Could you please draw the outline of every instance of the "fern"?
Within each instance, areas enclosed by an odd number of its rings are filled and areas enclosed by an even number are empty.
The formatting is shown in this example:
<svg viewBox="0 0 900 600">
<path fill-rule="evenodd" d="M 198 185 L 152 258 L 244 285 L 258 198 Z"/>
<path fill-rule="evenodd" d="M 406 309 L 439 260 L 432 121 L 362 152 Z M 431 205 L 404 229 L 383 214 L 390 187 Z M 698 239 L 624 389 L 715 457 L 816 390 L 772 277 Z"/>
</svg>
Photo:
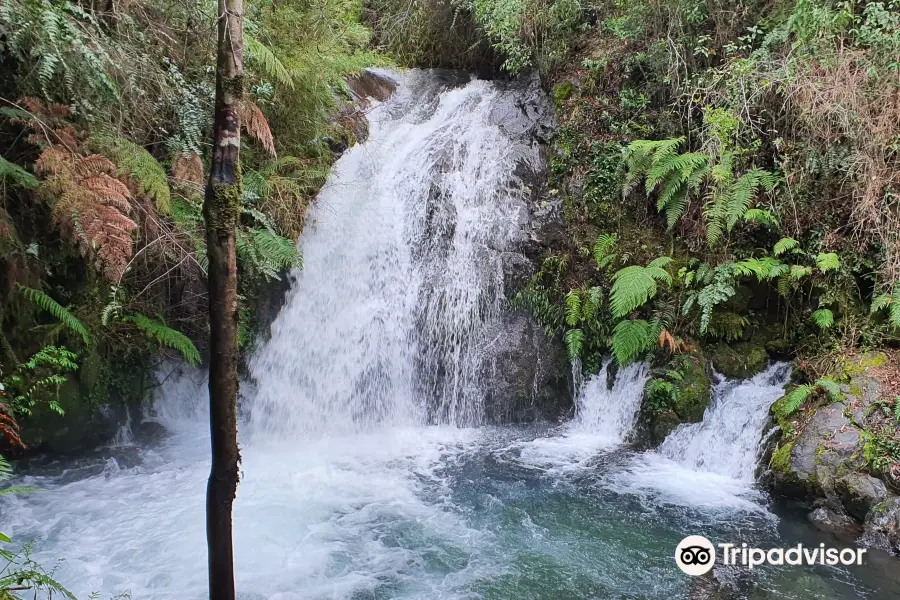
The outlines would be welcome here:
<svg viewBox="0 0 900 600">
<path fill-rule="evenodd" d="M 774 186 L 774 179 L 767 171 L 754 167 L 734 181 L 730 165 L 731 159 L 729 154 L 723 160 L 726 166 L 717 165 L 711 170 L 716 188 L 705 208 L 707 244 L 711 247 L 715 246 L 722 238 L 726 232 L 730 232 L 739 221 L 747 216 L 754 198 L 760 190 L 771 191 Z M 757 211 L 754 215 L 758 218 L 769 214 L 764 211 Z"/>
<path fill-rule="evenodd" d="M 773 405 L 773 409 L 777 416 L 784 418 L 793 413 L 802 406 L 813 392 L 813 386 L 806 384 L 797 386 L 782 399 Z"/>
<path fill-rule="evenodd" d="M 261 42 L 254 37 L 245 34 L 245 43 L 249 53 L 249 57 L 258 68 L 265 74 L 286 87 L 294 89 L 294 79 L 291 73 L 272 51 Z"/>
<path fill-rule="evenodd" d="M 610 342 L 614 358 L 618 364 L 623 365 L 627 364 L 654 346 L 658 337 L 653 335 L 653 326 L 645 320 L 625 320 L 618 323 L 614 328 Z"/>
<path fill-rule="evenodd" d="M 710 282 L 696 293 L 696 303 L 701 308 L 700 323 L 700 334 L 706 334 L 712 319 L 715 307 L 725 302 L 735 295 L 736 291 L 733 284 L 733 271 L 730 263 L 717 267 L 713 270 Z M 687 309 L 684 313 L 688 313 L 690 306 L 686 305 Z"/>
<path fill-rule="evenodd" d="M 819 270 L 824 273 L 840 268 L 840 259 L 836 253 L 819 253 L 816 257 L 816 265 Z"/>
<path fill-rule="evenodd" d="M 9 182 L 11 185 L 27 189 L 34 189 L 38 187 L 39 183 L 37 179 L 30 173 L 21 167 L 8 161 L 0 156 L 0 182 Z"/>
<path fill-rule="evenodd" d="M 566 347 L 568 356 L 571 362 L 580 357 L 583 349 L 584 333 L 581 329 L 569 329 L 564 336 L 564 340 Z"/>
<path fill-rule="evenodd" d="M 191 366 L 198 366 L 201 360 L 199 353 L 191 340 L 181 333 L 149 318 L 141 314 L 126 316 L 121 321 L 133 324 L 150 338 L 160 344 L 174 349 L 180 353 Z"/>
<path fill-rule="evenodd" d="M 94 144 L 117 164 L 118 170 L 129 175 L 144 195 L 153 200 L 158 211 L 163 214 L 168 215 L 172 212 L 171 195 L 165 170 L 153 156 L 144 148 L 127 139 L 120 137 L 109 138 L 99 137 L 94 140 Z"/>
<path fill-rule="evenodd" d="M 825 391 L 830 399 L 833 401 L 841 401 L 844 397 L 843 392 L 841 391 L 839 383 L 829 378 L 822 378 L 816 381 L 815 387 Z"/>
<path fill-rule="evenodd" d="M 664 282 L 671 286 L 672 279 L 668 272 L 663 268 L 671 262 L 671 257 L 660 257 L 652 262 L 646 267 L 634 265 L 626 267 L 616 272 L 613 278 L 613 284 L 610 295 L 610 300 L 613 316 L 619 318 L 623 317 L 644 304 L 657 294 L 657 282 Z"/>
<path fill-rule="evenodd" d="M 789 237 L 785 237 L 780 240 L 774 245 L 773 249 L 773 253 L 775 256 L 779 256 L 789 251 L 796 249 L 800 244 L 794 239 Z"/>
<path fill-rule="evenodd" d="M 776 216 L 769 211 L 763 209 L 751 208 L 744 213 L 743 220 L 748 223 L 766 225 L 776 229 L 780 226 L 779 222 Z"/>
<path fill-rule="evenodd" d="M 812 319 L 817 326 L 822 329 L 828 329 L 834 325 L 834 317 L 833 312 L 829 309 L 819 309 L 812 313 Z"/>
<path fill-rule="evenodd" d="M 790 273 L 790 266 L 773 257 L 764 257 L 760 259 L 754 258 L 745 259 L 734 264 L 734 273 L 741 276 L 756 276 L 759 281 L 773 280 L 786 274 Z"/>
<path fill-rule="evenodd" d="M 566 323 L 571 327 L 575 327 L 581 319 L 581 297 L 578 290 L 571 290 L 566 296 L 565 300 L 566 308 L 565 312 L 566 318 Z"/>
<path fill-rule="evenodd" d="M 611 252 L 614 248 L 617 242 L 617 234 L 603 234 L 598 237 L 593 249 L 593 256 L 598 269 L 603 270 L 611 264 L 616 256 Z"/>
<path fill-rule="evenodd" d="M 90 344 L 90 339 L 87 330 L 81 322 L 70 312 L 42 291 L 35 289 L 19 285 L 18 288 L 24 296 L 36 304 L 40 308 L 49 313 L 72 331 L 81 336 L 85 344 Z"/>
<path fill-rule="evenodd" d="M 888 310 L 888 320 L 891 326 L 900 330 L 900 284 L 895 284 L 892 294 L 884 294 L 877 297 L 873 300 L 870 311 L 874 314 L 883 310 Z"/>
</svg>

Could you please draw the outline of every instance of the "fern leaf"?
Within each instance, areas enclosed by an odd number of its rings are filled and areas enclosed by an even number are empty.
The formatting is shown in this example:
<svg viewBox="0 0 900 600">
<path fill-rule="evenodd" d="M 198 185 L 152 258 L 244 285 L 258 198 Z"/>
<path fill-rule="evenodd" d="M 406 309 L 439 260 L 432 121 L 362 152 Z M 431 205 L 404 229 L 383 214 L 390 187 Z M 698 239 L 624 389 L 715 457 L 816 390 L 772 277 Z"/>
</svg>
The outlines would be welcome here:
<svg viewBox="0 0 900 600">
<path fill-rule="evenodd" d="M 617 234 L 603 234 L 598 237 L 593 249 L 593 256 L 596 264 L 599 269 L 605 269 L 614 260 L 614 256 L 611 252 L 615 246 L 617 241 Z"/>
<path fill-rule="evenodd" d="M 785 253 L 798 247 L 799 243 L 794 239 L 789 237 L 785 237 L 778 241 L 773 248 L 773 253 L 775 256 L 779 256 Z"/>
<path fill-rule="evenodd" d="M 813 387 L 807 384 L 803 384 L 796 387 L 781 400 L 777 402 L 772 406 L 777 415 L 783 418 L 789 416 L 803 405 L 812 393 Z"/>
<path fill-rule="evenodd" d="M 245 43 L 248 50 L 250 59 L 255 63 L 264 74 L 272 78 L 289 89 L 294 89 L 294 79 L 290 72 L 285 66 L 268 47 L 254 37 L 245 35 Z"/>
<path fill-rule="evenodd" d="M 85 344 L 90 344 L 90 339 L 87 330 L 81 322 L 70 312 L 42 291 L 20 285 L 18 287 L 24 296 L 36 304 L 40 308 L 49 313 L 72 331 L 81 336 Z"/>
<path fill-rule="evenodd" d="M 566 311 L 565 310 L 566 322 L 570 327 L 575 327 L 578 323 L 580 319 L 582 305 L 580 292 L 577 290 L 571 290 L 567 295 L 565 299 Z"/>
<path fill-rule="evenodd" d="M 644 267 L 633 265 L 617 271 L 613 278 L 613 284 L 610 295 L 610 302 L 613 314 L 617 318 L 623 317 L 644 304 L 657 293 L 657 279 L 650 273 L 654 272 Z"/>
<path fill-rule="evenodd" d="M 169 215 L 172 209 L 171 196 L 166 171 L 152 155 L 143 147 L 127 139 L 120 137 L 97 137 L 93 141 L 97 148 L 114 160 L 120 172 L 128 174 L 144 195 L 153 200 L 158 211 L 162 214 Z"/>
<path fill-rule="evenodd" d="M 7 182 L 11 185 L 27 189 L 36 189 L 39 185 L 39 181 L 30 173 L 21 167 L 8 161 L 0 156 L 0 182 Z"/>
<path fill-rule="evenodd" d="M 834 325 L 834 317 L 833 312 L 829 309 L 819 309 L 812 313 L 812 319 L 819 328 L 824 329 L 828 329 Z"/>
<path fill-rule="evenodd" d="M 272 156 L 277 159 L 277 155 L 272 134 L 267 120 L 259 106 L 249 100 L 245 100 L 241 106 L 241 125 L 245 128 L 249 135 L 258 141 L 263 148 Z"/>
<path fill-rule="evenodd" d="M 816 265 L 820 271 L 824 273 L 830 271 L 838 269 L 840 266 L 840 259 L 836 253 L 819 253 L 816 257 Z"/>
<path fill-rule="evenodd" d="M 183 334 L 151 319 L 141 314 L 124 317 L 122 320 L 133 324 L 150 338 L 160 344 L 174 349 L 180 353 L 191 366 L 198 366 L 201 360 L 199 353 L 189 338 Z"/>
<path fill-rule="evenodd" d="M 837 381 L 827 378 L 821 378 L 814 383 L 816 387 L 825 390 L 831 400 L 836 401 L 842 400 L 844 396 Z"/>
<path fill-rule="evenodd" d="M 644 320 L 625 320 L 618 323 L 614 328 L 611 340 L 611 346 L 614 358 L 618 364 L 623 365 L 631 362 L 653 346 L 656 340 L 652 334 L 650 323 Z"/>
<path fill-rule="evenodd" d="M 892 327 L 900 329 L 900 284 L 895 284 L 893 292 L 891 295 L 884 294 L 877 297 L 873 300 L 870 310 L 872 314 L 887 309 L 888 311 L 888 320 Z"/>
<path fill-rule="evenodd" d="M 767 210 L 755 208 L 751 208 L 744 213 L 743 220 L 748 223 L 766 225 L 776 229 L 780 226 L 777 217 Z"/>
<path fill-rule="evenodd" d="M 567 350 L 568 356 L 571 362 L 580 357 L 583 349 L 584 333 L 581 329 L 569 329 L 564 336 L 564 340 Z"/>
</svg>

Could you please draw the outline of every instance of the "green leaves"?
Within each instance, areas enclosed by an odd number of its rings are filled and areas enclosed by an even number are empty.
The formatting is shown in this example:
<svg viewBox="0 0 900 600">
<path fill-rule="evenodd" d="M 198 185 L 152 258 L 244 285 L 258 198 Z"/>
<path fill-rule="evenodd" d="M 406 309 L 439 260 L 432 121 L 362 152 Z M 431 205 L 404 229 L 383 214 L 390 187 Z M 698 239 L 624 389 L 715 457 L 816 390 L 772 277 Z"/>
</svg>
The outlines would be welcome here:
<svg viewBox="0 0 900 600">
<path fill-rule="evenodd" d="M 618 323 L 614 328 L 610 344 L 616 362 L 621 365 L 628 364 L 652 347 L 655 341 L 653 333 L 653 326 L 645 320 L 625 320 Z"/>
<path fill-rule="evenodd" d="M 564 342 L 566 346 L 568 356 L 570 361 L 573 361 L 581 356 L 584 339 L 584 332 L 580 329 L 569 329 L 564 336 Z"/>
<path fill-rule="evenodd" d="M 197 366 L 201 361 L 199 353 L 189 338 L 183 334 L 141 314 L 123 317 L 122 321 L 133 324 L 146 335 L 160 344 L 174 349 L 180 353 L 190 365 Z"/>
<path fill-rule="evenodd" d="M 120 172 L 129 175 L 137 185 L 142 194 L 154 201 L 157 211 L 168 216 L 172 211 L 171 195 L 166 171 L 159 163 L 146 149 L 123 137 L 101 137 L 94 138 L 93 144 L 115 162 Z"/>
<path fill-rule="evenodd" d="M 787 252 L 798 248 L 799 244 L 794 238 L 786 237 L 781 239 L 774 245 L 773 249 L 773 253 L 775 256 L 779 256 Z"/>
<path fill-rule="evenodd" d="M 812 319 L 817 326 L 822 329 L 828 329 L 834 325 L 834 317 L 833 312 L 829 309 L 819 309 L 812 313 Z"/>
<path fill-rule="evenodd" d="M 840 266 L 840 259 L 836 253 L 819 253 L 816 257 L 816 266 L 823 273 L 838 269 Z"/>
<path fill-rule="evenodd" d="M 36 189 L 39 185 L 39 181 L 30 173 L 21 167 L 8 161 L 0 156 L 0 183 L 7 183 L 11 185 L 27 189 Z"/>
<path fill-rule="evenodd" d="M 565 300 L 566 308 L 565 314 L 566 322 L 571 328 L 577 325 L 581 318 L 581 297 L 578 290 L 571 290 L 567 295 Z"/>
<path fill-rule="evenodd" d="M 260 70 L 264 74 L 290 89 L 294 89 L 294 80 L 292 74 L 284 65 L 278 57 L 265 45 L 254 37 L 245 34 L 244 40 L 251 60 Z"/>
<path fill-rule="evenodd" d="M 49 313 L 71 330 L 81 336 L 85 344 L 90 344 L 90 339 L 87 330 L 81 322 L 65 308 L 59 304 L 49 296 L 42 291 L 19 285 L 18 289 L 24 296 L 33 302 L 42 309 Z"/>
<path fill-rule="evenodd" d="M 813 384 L 805 384 L 797 386 L 772 406 L 772 410 L 779 418 L 786 418 L 802 406 L 809 398 L 815 394 L 824 392 L 831 401 L 838 401 L 842 399 L 843 395 L 837 382 L 828 378 L 823 378 L 818 380 Z"/>
<path fill-rule="evenodd" d="M 615 255 L 612 253 L 617 241 L 617 234 L 603 234 L 599 236 L 597 241 L 594 246 L 593 251 L 593 256 L 598 269 L 602 270 L 609 266 L 615 259 Z"/>
<path fill-rule="evenodd" d="M 623 268 L 614 275 L 610 298 L 613 316 L 617 318 L 623 317 L 644 304 L 657 294 L 657 282 L 663 282 L 670 286 L 672 282 L 671 275 L 663 268 L 672 262 L 670 257 L 660 257 L 651 262 L 647 267 L 643 267 L 635 265 Z"/>
<path fill-rule="evenodd" d="M 893 293 L 880 295 L 873 300 L 870 310 L 872 314 L 885 310 L 888 310 L 888 320 L 892 327 L 896 329 L 900 329 L 900 283 L 894 285 Z"/>
</svg>

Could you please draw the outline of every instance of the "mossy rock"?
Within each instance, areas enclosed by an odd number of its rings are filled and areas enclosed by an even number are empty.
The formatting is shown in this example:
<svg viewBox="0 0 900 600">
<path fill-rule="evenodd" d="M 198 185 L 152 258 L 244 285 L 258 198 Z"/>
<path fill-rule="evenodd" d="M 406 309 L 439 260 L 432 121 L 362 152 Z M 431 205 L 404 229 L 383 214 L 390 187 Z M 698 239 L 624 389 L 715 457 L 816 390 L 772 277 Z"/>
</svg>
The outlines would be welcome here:
<svg viewBox="0 0 900 600">
<path fill-rule="evenodd" d="M 888 356 L 884 352 L 874 351 L 870 351 L 857 356 L 847 357 L 839 363 L 839 365 L 835 370 L 835 374 L 840 381 L 848 383 L 855 378 L 865 374 L 866 370 L 870 368 L 876 368 L 887 364 L 889 360 Z"/>
<path fill-rule="evenodd" d="M 789 476 L 791 473 L 791 453 L 793 446 L 793 442 L 790 442 L 781 446 L 773 453 L 769 463 L 769 466 L 772 471 L 781 476 Z"/>
<path fill-rule="evenodd" d="M 711 359 L 715 370 L 725 376 L 732 379 L 746 379 L 765 370 L 769 360 L 768 354 L 763 344 L 755 341 L 741 341 L 728 344 L 724 343 L 717 344 L 710 349 Z"/>
<path fill-rule="evenodd" d="M 710 379 L 706 367 L 706 360 L 702 353 L 697 352 L 693 355 L 686 356 L 679 367 L 683 377 L 681 381 L 673 383 L 678 391 L 673 407 L 675 412 L 683 422 L 697 422 L 701 421 L 712 396 Z"/>
<path fill-rule="evenodd" d="M 565 81 L 556 86 L 553 90 L 553 96 L 556 103 L 560 105 L 566 101 L 571 97 L 574 90 L 573 84 L 569 81 Z"/>
</svg>

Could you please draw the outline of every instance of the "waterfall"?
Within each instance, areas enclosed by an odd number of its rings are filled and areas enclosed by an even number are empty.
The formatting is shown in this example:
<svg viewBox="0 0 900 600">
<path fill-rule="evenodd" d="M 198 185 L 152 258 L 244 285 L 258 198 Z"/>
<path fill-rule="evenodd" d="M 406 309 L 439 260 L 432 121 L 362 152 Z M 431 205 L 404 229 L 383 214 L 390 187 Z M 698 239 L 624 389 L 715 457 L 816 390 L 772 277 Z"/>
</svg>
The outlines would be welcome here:
<svg viewBox="0 0 900 600">
<path fill-rule="evenodd" d="M 776 363 L 758 375 L 743 381 L 720 379 L 714 390 L 714 398 L 701 423 L 682 425 L 669 435 L 659 449 L 661 454 L 691 469 L 708 472 L 748 482 L 753 481 L 759 453 L 760 440 L 771 404 L 782 395 L 790 374 L 790 365 L 783 363 Z"/>
<path fill-rule="evenodd" d="M 648 365 L 641 363 L 632 364 L 619 369 L 610 386 L 609 371 L 612 361 L 607 361 L 598 373 L 576 386 L 576 410 L 574 418 L 561 429 L 549 437 L 543 437 L 516 446 L 520 450 L 519 461 L 527 465 L 551 471 L 563 471 L 580 470 L 589 466 L 600 452 L 609 450 L 621 445 L 634 428 L 643 396 L 643 391 L 650 374 Z"/>
<path fill-rule="evenodd" d="M 484 80 L 447 90 L 429 73 L 406 74 L 394 98 L 370 111 L 370 139 L 342 155 L 310 215 L 301 243 L 307 268 L 295 274 L 287 302 L 271 328 L 271 339 L 251 362 L 251 373 L 259 385 L 251 411 L 252 428 L 267 435 L 323 435 L 365 431 L 381 425 L 411 425 L 429 422 L 469 426 L 479 424 L 482 415 L 480 369 L 485 332 L 499 317 L 503 299 L 502 252 L 522 236 L 526 188 L 515 173 L 518 165 L 540 160 L 536 148 L 505 133 L 493 111 L 506 92 Z"/>
</svg>

